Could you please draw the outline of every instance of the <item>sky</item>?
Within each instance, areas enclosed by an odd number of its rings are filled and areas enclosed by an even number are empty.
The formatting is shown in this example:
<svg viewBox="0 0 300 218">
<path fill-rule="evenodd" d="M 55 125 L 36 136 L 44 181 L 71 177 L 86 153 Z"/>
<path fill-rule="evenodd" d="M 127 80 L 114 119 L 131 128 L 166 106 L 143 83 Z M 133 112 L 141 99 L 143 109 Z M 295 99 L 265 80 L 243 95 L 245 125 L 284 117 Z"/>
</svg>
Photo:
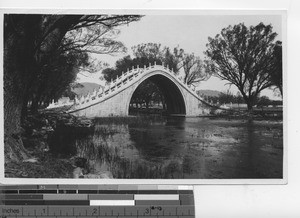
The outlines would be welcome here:
<svg viewBox="0 0 300 218">
<path fill-rule="evenodd" d="M 128 54 L 102 55 L 95 56 L 100 60 L 109 63 L 112 68 L 114 65 L 115 61 L 129 54 L 132 46 L 144 43 L 159 43 L 163 46 L 167 46 L 171 48 L 178 46 L 189 53 L 193 53 L 203 59 L 205 57 L 204 53 L 208 41 L 208 37 L 212 37 L 221 32 L 222 29 L 231 25 L 243 23 L 247 26 L 256 25 L 262 22 L 265 24 L 271 24 L 273 27 L 273 31 L 278 34 L 276 40 L 282 40 L 282 23 L 280 15 L 195 15 L 145 15 L 140 21 L 119 27 L 120 33 L 116 38 L 116 40 L 121 41 L 128 49 Z M 227 81 L 222 81 L 218 78 L 212 76 L 209 80 L 201 82 L 197 88 L 201 90 L 208 89 L 221 91 L 225 92 L 229 89 L 234 95 L 238 90 L 234 85 L 230 86 Z M 81 82 L 95 82 L 100 84 L 104 84 L 99 79 L 101 72 L 98 72 L 93 75 L 86 73 L 79 74 L 78 81 Z M 265 95 L 272 99 L 278 99 L 272 90 L 269 89 L 262 92 L 261 95 Z"/>
</svg>

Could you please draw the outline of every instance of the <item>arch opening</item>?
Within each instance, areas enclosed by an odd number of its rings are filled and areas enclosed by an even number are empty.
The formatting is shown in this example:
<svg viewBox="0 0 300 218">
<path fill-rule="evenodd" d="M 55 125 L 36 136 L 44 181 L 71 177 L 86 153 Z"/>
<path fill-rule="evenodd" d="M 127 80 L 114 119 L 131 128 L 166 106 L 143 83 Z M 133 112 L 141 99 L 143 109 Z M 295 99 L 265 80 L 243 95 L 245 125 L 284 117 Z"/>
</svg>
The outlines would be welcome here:
<svg viewBox="0 0 300 218">
<path fill-rule="evenodd" d="M 151 76 L 138 85 L 131 97 L 129 107 L 129 114 L 134 115 L 140 113 L 150 113 L 148 114 L 159 113 L 165 115 L 186 116 L 186 108 L 184 99 L 182 93 L 174 82 L 165 76 L 158 74 L 155 75 Z"/>
</svg>

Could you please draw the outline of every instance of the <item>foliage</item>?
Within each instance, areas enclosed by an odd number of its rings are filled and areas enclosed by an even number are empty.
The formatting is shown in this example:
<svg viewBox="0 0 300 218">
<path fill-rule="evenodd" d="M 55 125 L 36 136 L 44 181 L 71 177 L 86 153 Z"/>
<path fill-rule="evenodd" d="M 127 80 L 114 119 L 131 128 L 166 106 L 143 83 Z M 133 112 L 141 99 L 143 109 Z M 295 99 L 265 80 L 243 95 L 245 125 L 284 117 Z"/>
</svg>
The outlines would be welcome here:
<svg viewBox="0 0 300 218">
<path fill-rule="evenodd" d="M 160 44 L 152 43 L 148 43 L 146 44 L 142 44 L 132 47 L 134 58 L 128 55 L 117 61 L 114 68 L 107 68 L 102 71 L 105 80 L 109 82 L 114 79 L 118 76 L 121 76 L 123 72 L 125 72 L 133 67 L 137 67 L 138 66 L 143 67 L 144 65 L 148 66 L 150 64 L 162 64 L 167 65 L 172 68 L 175 73 L 179 71 L 180 65 L 180 57 L 183 51 L 183 50 L 178 48 L 174 48 L 172 53 L 170 48 L 166 47 L 162 47 Z M 138 104 L 145 104 L 148 109 L 150 101 L 162 102 L 162 103 L 165 108 L 165 101 L 163 95 L 157 86 L 152 82 L 147 80 L 141 84 L 137 89 L 132 97 L 132 101 L 138 108 Z"/>
<path fill-rule="evenodd" d="M 110 36 L 105 34 L 106 39 L 101 39 L 100 47 L 104 49 L 95 48 L 100 39 L 91 33 L 96 31 L 109 33 L 114 27 L 139 20 L 141 16 L 137 15 L 59 15 L 37 14 L 33 15 L 29 14 L 6 14 L 4 17 L 4 113 L 5 145 L 6 157 L 20 159 L 26 157 L 25 150 L 23 149 L 22 142 L 19 136 L 20 134 L 21 117 L 26 116 L 27 106 L 29 101 L 39 102 L 38 95 L 42 83 L 49 84 L 56 94 L 59 92 L 63 84 L 56 88 L 57 83 L 62 83 L 67 84 L 66 79 L 62 82 L 58 77 L 65 73 L 64 78 L 68 78 L 69 82 L 72 82 L 74 73 L 76 73 L 76 67 L 81 66 L 87 66 L 85 63 L 87 52 L 110 52 L 109 48 L 117 49 L 120 44 L 109 40 Z M 79 31 L 82 29 L 82 36 L 87 35 L 90 37 L 77 38 L 71 31 Z M 80 56 L 80 63 L 73 60 L 73 58 Z M 49 77 L 54 80 L 50 85 Z M 51 93 L 49 90 L 43 94 Z"/>
<path fill-rule="evenodd" d="M 184 83 L 188 84 L 188 85 L 192 84 L 197 85 L 199 82 L 204 81 L 210 78 L 211 74 L 211 71 L 206 71 L 205 68 L 204 64 L 199 57 L 195 56 L 193 53 L 191 54 L 184 53 L 182 56 L 182 66 L 184 70 Z"/>
<path fill-rule="evenodd" d="M 258 99 L 257 104 L 257 106 L 260 107 L 267 106 L 272 104 L 272 101 L 266 96 L 262 96 Z"/>
<path fill-rule="evenodd" d="M 28 100 L 32 102 L 32 111 L 36 111 L 39 102 L 49 103 L 52 99 L 57 99 L 63 95 L 66 95 L 74 99 L 75 95 L 71 90 L 70 84 L 75 80 L 77 74 L 81 69 L 92 73 L 97 71 L 102 67 L 102 63 L 94 59 L 90 58 L 89 53 L 104 54 L 111 54 L 117 52 L 122 52 L 126 51 L 124 45 L 120 42 L 113 40 L 119 32 L 108 25 L 104 25 L 100 23 L 95 24 L 95 25 L 77 28 L 67 32 L 57 50 L 48 55 L 48 59 L 44 59 L 40 72 L 39 79 L 35 81 L 32 87 L 32 92 L 28 98 Z"/>
<path fill-rule="evenodd" d="M 181 58 L 184 51 L 178 47 L 175 47 L 172 52 L 170 48 L 165 46 L 166 47 L 162 47 L 161 44 L 153 43 L 144 43 L 146 44 L 141 44 L 132 47 L 133 54 L 137 59 L 144 60 L 144 62 L 148 63 L 152 63 L 156 62 L 158 64 L 162 64 L 166 65 L 176 73 L 180 70 L 181 66 Z"/>
<path fill-rule="evenodd" d="M 145 44 L 140 44 L 132 47 L 133 54 L 133 58 L 129 55 L 128 55 L 117 61 L 114 68 L 107 68 L 102 71 L 103 76 L 105 80 L 109 82 L 122 75 L 122 73 L 127 71 L 134 67 L 138 66 L 143 67 L 144 65 L 148 66 L 150 64 L 162 64 L 166 65 L 171 69 L 177 74 L 182 69 L 184 73 L 184 82 L 189 85 L 192 84 L 196 85 L 201 81 L 206 80 L 210 77 L 211 73 L 206 68 L 204 64 L 200 59 L 200 58 L 192 54 L 185 53 L 183 49 L 179 48 L 178 46 L 172 49 L 168 47 L 162 47 L 161 44 L 153 43 L 147 43 Z M 132 99 L 136 104 L 144 102 L 147 108 L 151 97 L 156 100 L 159 99 L 164 103 L 164 99 L 163 95 L 159 90 L 154 83 L 146 81 L 145 83 L 141 84 L 139 88 L 136 91 Z"/>
<path fill-rule="evenodd" d="M 99 23 L 92 26 L 83 27 L 74 29 L 70 31 L 66 34 L 60 47 L 61 51 L 71 51 L 84 52 L 100 54 L 110 54 L 121 51 L 125 53 L 126 49 L 123 44 L 123 43 L 115 40 L 116 36 L 121 32 L 118 30 L 113 29 L 109 26 L 103 25 Z"/>
<path fill-rule="evenodd" d="M 107 68 L 103 70 L 104 80 L 110 81 L 133 67 L 139 66 L 142 67 L 142 66 L 156 63 L 157 64 L 163 64 L 173 70 L 177 75 L 182 68 L 184 75 L 184 83 L 188 84 L 188 85 L 192 84 L 196 85 L 200 82 L 206 80 L 211 77 L 211 71 L 206 66 L 207 63 L 200 60 L 200 58 L 192 54 L 185 53 L 183 49 L 178 46 L 172 49 L 168 47 L 162 47 L 161 44 L 153 43 L 148 43 L 144 44 L 140 44 L 132 47 L 133 54 L 133 58 L 129 55 L 128 55 L 117 61 L 114 68 Z"/>
<path fill-rule="evenodd" d="M 239 90 L 248 106 L 248 109 L 251 110 L 255 100 L 261 91 L 272 86 L 273 84 L 270 79 L 274 69 L 274 58 L 273 54 L 274 42 L 277 34 L 272 31 L 272 26 L 261 23 L 256 26 L 250 26 L 248 29 L 243 23 L 222 29 L 221 33 L 212 38 L 209 37 L 209 42 L 205 53 L 211 62 L 211 63 L 208 67 L 214 74 L 223 80 L 227 80 L 230 84 L 234 84 Z"/>
<path fill-rule="evenodd" d="M 154 63 L 162 65 L 162 64 L 167 65 L 177 74 L 180 68 L 181 68 L 180 64 L 180 60 L 183 50 L 178 48 L 174 48 L 172 53 L 170 47 L 162 47 L 161 44 L 153 43 L 148 43 L 144 44 L 140 44 L 132 47 L 133 59 L 129 54 L 116 62 L 114 69 L 115 73 L 111 75 L 108 74 L 113 72 L 110 70 L 104 71 L 104 78 L 108 81 L 115 78 L 115 77 L 120 75 L 133 67 L 139 66 L 142 67 L 145 65 L 154 64 Z"/>
<path fill-rule="evenodd" d="M 173 48 L 173 52 L 170 47 L 162 47 L 161 44 L 151 43 L 146 44 L 140 44 L 136 46 L 132 47 L 133 53 L 137 59 L 146 58 L 147 61 L 151 63 L 155 62 L 158 64 L 162 63 L 166 65 L 176 73 L 183 69 L 184 77 L 184 83 L 188 84 L 188 85 L 192 84 L 196 85 L 200 82 L 208 79 L 211 75 L 211 71 L 206 71 L 203 63 L 200 58 L 196 56 L 192 53 L 193 54 L 186 53 L 183 49 L 178 47 Z"/>
<path fill-rule="evenodd" d="M 273 85 L 277 87 L 279 90 L 282 97 L 283 95 L 282 82 L 283 78 L 282 71 L 283 67 L 282 62 L 282 42 L 277 40 L 273 49 L 274 62 L 273 66 L 274 68 L 272 72 L 271 74 L 270 72 L 270 79 Z"/>
<path fill-rule="evenodd" d="M 228 90 L 226 91 L 228 92 L 221 92 L 218 96 L 204 95 L 200 96 L 204 98 L 204 100 L 210 103 L 211 101 L 214 104 L 227 104 L 231 103 L 236 104 L 240 104 L 245 103 L 243 98 L 240 94 L 239 91 L 236 95 L 232 93 Z"/>
<path fill-rule="evenodd" d="M 136 104 L 137 108 L 139 103 L 141 105 L 145 104 L 146 108 L 148 109 L 151 101 L 158 103 L 163 102 L 163 95 L 159 88 L 152 82 L 148 80 L 142 82 L 135 91 L 131 99 L 131 103 Z"/>
<path fill-rule="evenodd" d="M 217 103 L 221 105 L 224 104 L 244 104 L 245 102 L 243 98 L 239 92 L 236 94 L 231 93 L 228 89 L 227 92 L 221 92 L 218 96 L 214 96 L 202 95 L 202 96 L 206 101 L 211 102 L 214 104 L 218 104 Z M 265 107 L 271 105 L 282 105 L 282 101 L 268 99 L 270 98 L 266 96 L 258 96 L 255 101 L 254 103 L 255 103 L 257 107 Z"/>
<path fill-rule="evenodd" d="M 105 80 L 108 82 L 122 75 L 123 72 L 125 72 L 133 67 L 140 66 L 149 65 L 149 63 L 153 63 L 155 62 L 159 64 L 160 60 L 158 59 L 154 59 L 153 57 L 149 57 L 149 59 L 146 57 L 140 57 L 132 59 L 129 55 L 121 59 L 116 62 L 115 67 L 116 68 L 107 68 L 102 71 Z M 151 100 L 159 101 L 163 101 L 163 96 L 159 89 L 155 84 L 148 80 L 147 80 L 142 83 L 139 86 L 132 97 L 131 102 L 132 103 L 134 103 L 137 108 L 139 104 L 141 105 L 145 103 L 147 108 L 148 108 L 149 104 Z"/>
<path fill-rule="evenodd" d="M 223 93 L 223 92 L 219 94 L 218 99 L 219 103 L 221 104 L 232 103 L 230 102 L 234 103 L 237 103 L 236 95 L 233 95 L 229 90 L 225 93 Z"/>
<path fill-rule="evenodd" d="M 32 105 L 31 109 L 35 111 L 37 108 L 39 102 L 49 102 L 53 99 L 57 99 L 64 94 L 68 94 L 70 97 L 74 97 L 70 87 L 71 83 L 75 81 L 80 66 L 89 66 L 88 60 L 89 62 L 88 54 L 72 51 L 61 53 L 58 50 L 58 54 L 49 56 L 49 57 L 41 70 L 37 80 L 35 80 L 31 87 L 30 93 L 28 93 L 29 97 L 29 102 L 30 100 Z"/>
</svg>

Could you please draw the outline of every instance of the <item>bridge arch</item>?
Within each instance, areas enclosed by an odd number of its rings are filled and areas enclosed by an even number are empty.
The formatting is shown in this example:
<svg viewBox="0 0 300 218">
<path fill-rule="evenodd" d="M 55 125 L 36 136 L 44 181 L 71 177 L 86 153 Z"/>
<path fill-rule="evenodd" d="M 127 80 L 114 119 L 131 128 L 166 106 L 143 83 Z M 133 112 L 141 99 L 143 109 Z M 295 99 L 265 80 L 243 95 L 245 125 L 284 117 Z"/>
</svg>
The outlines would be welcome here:
<svg viewBox="0 0 300 218">
<path fill-rule="evenodd" d="M 167 101 L 167 109 L 169 114 L 177 114 L 189 116 L 196 116 L 208 114 L 210 111 L 210 106 L 205 103 L 197 94 L 194 88 L 183 83 L 182 79 L 172 71 L 165 66 L 157 65 L 149 65 L 149 67 L 144 66 L 142 69 L 138 67 L 127 71 L 107 85 L 102 89 L 96 90 L 92 93 L 90 93 L 86 96 L 81 96 L 81 99 L 76 98 L 68 112 L 77 116 L 96 117 L 119 116 L 128 116 L 130 103 L 133 94 L 139 85 L 146 80 L 149 79 L 157 85 L 163 93 Z"/>
<path fill-rule="evenodd" d="M 166 72 L 165 72 L 161 70 L 153 70 L 153 71 L 146 74 L 141 78 L 139 80 L 131 91 L 127 100 L 126 105 L 126 110 L 129 111 L 130 103 L 133 95 L 136 90 L 140 85 L 142 83 L 147 80 L 149 80 L 159 87 L 165 98 L 167 106 L 167 114 L 172 115 L 186 115 L 186 100 L 183 94 L 181 89 L 178 85 L 176 80 Z"/>
</svg>

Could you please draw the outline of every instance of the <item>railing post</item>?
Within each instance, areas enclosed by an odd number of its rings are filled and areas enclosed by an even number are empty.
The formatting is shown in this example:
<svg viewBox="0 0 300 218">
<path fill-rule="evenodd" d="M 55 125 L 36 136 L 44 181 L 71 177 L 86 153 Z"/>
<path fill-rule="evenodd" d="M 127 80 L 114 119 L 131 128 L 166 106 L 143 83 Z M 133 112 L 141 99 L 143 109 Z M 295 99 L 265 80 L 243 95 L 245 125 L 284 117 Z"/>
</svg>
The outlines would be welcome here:
<svg viewBox="0 0 300 218">
<path fill-rule="evenodd" d="M 155 67 L 156 65 L 156 60 L 154 63 Z"/>
</svg>

